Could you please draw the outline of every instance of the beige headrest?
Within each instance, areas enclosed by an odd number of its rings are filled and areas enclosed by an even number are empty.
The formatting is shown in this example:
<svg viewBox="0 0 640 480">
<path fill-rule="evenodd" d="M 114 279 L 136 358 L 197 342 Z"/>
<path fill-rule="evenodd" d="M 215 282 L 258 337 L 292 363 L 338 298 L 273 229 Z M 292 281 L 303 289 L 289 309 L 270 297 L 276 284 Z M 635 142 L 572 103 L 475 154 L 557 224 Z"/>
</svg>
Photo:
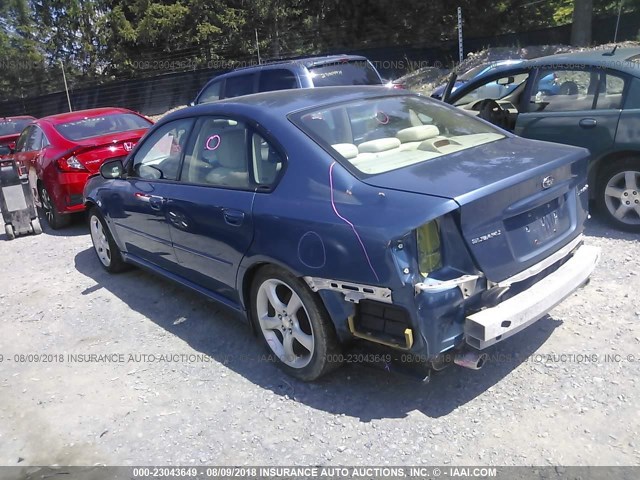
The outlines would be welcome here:
<svg viewBox="0 0 640 480">
<path fill-rule="evenodd" d="M 332 148 L 338 152 L 342 156 L 346 159 L 351 159 L 355 158 L 358 154 L 358 148 L 354 144 L 346 143 L 336 144 L 332 145 Z"/>
<path fill-rule="evenodd" d="M 400 147 L 401 142 L 398 138 L 388 137 L 369 141 L 362 143 L 358 146 L 359 153 L 376 153 L 385 151 Z"/>
<path fill-rule="evenodd" d="M 422 141 L 428 139 L 436 137 L 440 134 L 438 127 L 434 125 L 422 125 L 418 126 L 406 128 L 397 132 L 396 137 L 398 139 L 403 143 L 412 142 Z"/>
</svg>

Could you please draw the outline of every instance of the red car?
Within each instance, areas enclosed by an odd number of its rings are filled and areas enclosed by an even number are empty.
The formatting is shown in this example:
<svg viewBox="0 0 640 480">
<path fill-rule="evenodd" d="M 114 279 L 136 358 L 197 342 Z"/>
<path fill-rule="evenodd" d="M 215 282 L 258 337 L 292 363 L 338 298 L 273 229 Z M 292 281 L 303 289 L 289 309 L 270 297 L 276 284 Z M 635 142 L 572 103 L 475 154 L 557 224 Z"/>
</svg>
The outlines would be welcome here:
<svg viewBox="0 0 640 480">
<path fill-rule="evenodd" d="M 30 183 L 43 210 L 47 221 L 54 230 L 68 225 L 71 213 L 83 211 L 83 188 L 89 176 L 97 172 L 104 161 L 125 157 L 153 123 L 145 117 L 130 110 L 119 108 L 99 108 L 55 115 L 35 120 L 23 130 L 16 144 L 14 158 L 28 168 Z"/>
<path fill-rule="evenodd" d="M 9 153 L 15 146 L 16 141 L 25 127 L 36 118 L 29 116 L 16 116 L 14 117 L 0 117 L 0 156 Z"/>
</svg>

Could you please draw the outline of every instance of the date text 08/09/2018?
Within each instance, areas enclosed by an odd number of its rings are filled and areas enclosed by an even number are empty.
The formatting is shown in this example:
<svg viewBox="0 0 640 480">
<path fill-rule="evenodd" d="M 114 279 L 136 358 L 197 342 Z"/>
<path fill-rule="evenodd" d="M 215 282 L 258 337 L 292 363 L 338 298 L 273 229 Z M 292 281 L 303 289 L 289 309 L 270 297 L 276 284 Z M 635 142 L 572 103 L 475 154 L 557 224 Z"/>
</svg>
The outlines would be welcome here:
<svg viewBox="0 0 640 480">
<path fill-rule="evenodd" d="M 373 477 L 434 478 L 439 477 L 458 478 L 462 477 L 473 478 L 488 478 L 497 476 L 497 467 L 425 467 L 421 466 L 413 467 L 319 467 L 315 466 L 303 467 L 297 467 L 200 467 L 134 467 L 132 473 L 134 478 L 187 478 L 192 477 L 215 478 L 369 478 Z"/>
</svg>

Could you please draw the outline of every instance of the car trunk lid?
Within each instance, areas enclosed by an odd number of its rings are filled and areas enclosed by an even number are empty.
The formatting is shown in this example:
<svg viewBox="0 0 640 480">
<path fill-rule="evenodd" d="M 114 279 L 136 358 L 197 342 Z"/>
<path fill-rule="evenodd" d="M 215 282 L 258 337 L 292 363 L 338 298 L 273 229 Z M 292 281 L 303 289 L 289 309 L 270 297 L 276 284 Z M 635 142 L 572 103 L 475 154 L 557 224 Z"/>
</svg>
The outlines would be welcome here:
<svg viewBox="0 0 640 480">
<path fill-rule="evenodd" d="M 581 232 L 587 194 L 580 196 L 586 177 L 587 150 L 578 148 L 511 137 L 463 151 L 423 162 L 419 164 L 367 178 L 365 182 L 371 185 L 452 199 L 460 205 L 459 221 L 464 239 L 479 267 L 491 281 L 501 281 L 533 265 L 572 240 Z"/>
<path fill-rule="evenodd" d="M 124 159 L 137 143 L 147 130 L 145 129 L 139 130 L 115 133 L 111 135 L 94 138 L 85 139 L 78 142 L 78 147 L 74 149 L 74 155 L 83 166 L 91 173 L 96 173 L 105 161 L 116 159 Z"/>
</svg>

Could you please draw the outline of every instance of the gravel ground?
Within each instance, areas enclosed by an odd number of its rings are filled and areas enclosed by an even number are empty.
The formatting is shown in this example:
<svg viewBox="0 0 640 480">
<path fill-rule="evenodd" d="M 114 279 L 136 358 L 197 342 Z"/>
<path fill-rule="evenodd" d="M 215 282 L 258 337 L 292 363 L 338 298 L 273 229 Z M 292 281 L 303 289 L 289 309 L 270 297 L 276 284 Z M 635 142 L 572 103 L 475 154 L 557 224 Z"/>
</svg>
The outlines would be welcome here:
<svg viewBox="0 0 640 480">
<path fill-rule="evenodd" d="M 477 373 L 453 365 L 424 385 L 408 377 L 351 364 L 317 383 L 305 385 L 284 375 L 271 363 L 259 360 L 263 348 L 242 323 L 215 304 L 155 276 L 138 270 L 111 277 L 98 266 L 85 225 L 78 223 L 66 230 L 0 242 L 1 281 L 0 300 L 0 465 L 193 465 L 444 465 L 638 465 L 640 461 L 640 405 L 638 398 L 640 371 L 640 236 L 614 231 L 592 219 L 587 228 L 588 243 L 602 247 L 602 260 L 590 283 L 529 329 L 490 350 L 494 360 Z M 105 354 L 117 362 L 80 361 L 79 354 Z M 175 361 L 152 361 L 161 355 L 172 355 Z"/>
</svg>

